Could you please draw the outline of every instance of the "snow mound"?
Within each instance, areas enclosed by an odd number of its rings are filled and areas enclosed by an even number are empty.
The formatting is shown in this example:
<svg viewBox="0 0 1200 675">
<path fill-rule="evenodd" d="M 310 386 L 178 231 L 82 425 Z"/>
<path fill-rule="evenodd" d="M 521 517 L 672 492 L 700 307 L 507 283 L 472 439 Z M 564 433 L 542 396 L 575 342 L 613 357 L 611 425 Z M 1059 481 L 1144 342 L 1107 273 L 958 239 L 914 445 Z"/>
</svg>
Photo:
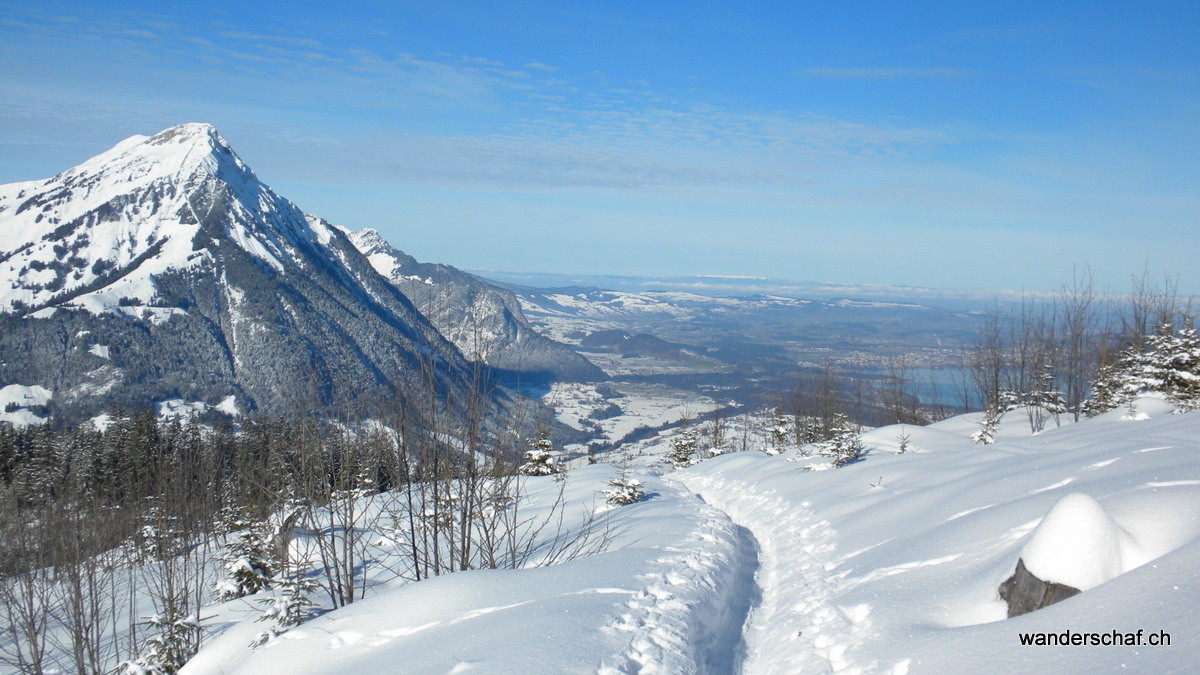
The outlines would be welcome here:
<svg viewBox="0 0 1200 675">
<path fill-rule="evenodd" d="M 1027 569 L 1041 580 L 1067 585 L 1082 590 L 1087 590 L 1118 576 L 1128 569 L 1127 562 L 1133 557 L 1127 550 L 1137 548 L 1131 535 L 1115 522 L 1096 499 L 1084 493 L 1071 493 L 1059 500 L 1035 530 L 1021 554 Z"/>
</svg>

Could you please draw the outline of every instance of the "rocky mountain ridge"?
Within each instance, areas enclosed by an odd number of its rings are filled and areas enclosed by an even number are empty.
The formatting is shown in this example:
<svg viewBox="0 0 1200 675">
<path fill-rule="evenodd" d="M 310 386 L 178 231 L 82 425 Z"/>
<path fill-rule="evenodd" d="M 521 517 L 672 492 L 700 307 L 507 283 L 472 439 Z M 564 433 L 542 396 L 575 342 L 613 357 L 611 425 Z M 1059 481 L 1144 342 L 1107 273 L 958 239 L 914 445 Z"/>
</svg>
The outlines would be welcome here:
<svg viewBox="0 0 1200 675">
<path fill-rule="evenodd" d="M 478 360 L 514 375 L 543 376 L 574 380 L 603 379 L 604 373 L 585 358 L 564 345 L 544 337 L 530 325 L 515 294 L 476 276 L 444 264 L 422 263 L 388 243 L 375 229 L 364 229 L 346 233 L 350 240 L 378 271 L 410 299 L 433 324 L 471 360 Z"/>
</svg>

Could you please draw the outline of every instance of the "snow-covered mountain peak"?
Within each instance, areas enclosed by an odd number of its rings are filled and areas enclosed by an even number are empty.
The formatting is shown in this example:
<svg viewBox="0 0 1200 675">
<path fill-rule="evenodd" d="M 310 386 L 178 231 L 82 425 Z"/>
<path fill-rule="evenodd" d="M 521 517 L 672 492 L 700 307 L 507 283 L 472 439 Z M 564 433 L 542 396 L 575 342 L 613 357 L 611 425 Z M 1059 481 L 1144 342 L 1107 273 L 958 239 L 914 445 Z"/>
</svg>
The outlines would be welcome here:
<svg viewBox="0 0 1200 675">
<path fill-rule="evenodd" d="M 220 241 L 227 239 L 277 271 L 311 243 L 327 244 L 332 233 L 323 222 L 309 222 L 298 208 L 263 184 L 212 126 L 201 122 L 173 126 L 154 135 L 129 137 L 109 150 L 51 178 L 0 186 L 0 311 L 32 311 L 53 306 L 84 308 L 94 311 L 108 311 L 123 302 L 151 303 L 157 291 L 150 278 L 169 270 L 182 270 L 211 259 Z"/>
<path fill-rule="evenodd" d="M 391 279 L 399 277 L 408 277 L 419 273 L 417 269 L 420 265 L 415 259 L 390 244 L 376 229 L 366 228 L 354 231 L 343 228 L 343 231 L 353 244 L 371 263 L 375 270 L 385 277 Z"/>
<path fill-rule="evenodd" d="M 130 137 L 108 150 L 50 179 L 46 183 L 68 183 L 85 189 L 96 183 L 105 182 L 129 183 L 143 185 L 166 178 L 177 178 L 199 174 L 219 177 L 227 182 L 245 184 L 258 180 L 212 125 L 205 123 L 187 123 L 168 128 L 150 137 L 138 135 Z"/>
</svg>

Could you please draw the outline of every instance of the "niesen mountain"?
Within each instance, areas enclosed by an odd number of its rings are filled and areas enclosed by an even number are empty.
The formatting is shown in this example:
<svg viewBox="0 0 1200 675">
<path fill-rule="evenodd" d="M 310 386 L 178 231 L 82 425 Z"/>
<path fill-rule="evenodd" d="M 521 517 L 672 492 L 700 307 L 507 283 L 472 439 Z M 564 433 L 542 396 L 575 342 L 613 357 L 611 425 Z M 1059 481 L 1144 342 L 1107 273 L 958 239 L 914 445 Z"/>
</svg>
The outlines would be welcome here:
<svg viewBox="0 0 1200 675">
<path fill-rule="evenodd" d="M 376 272 L 384 241 L 371 241 L 375 266 L 356 246 L 371 238 L 360 232 L 353 243 L 344 231 L 304 212 L 261 182 L 211 125 L 185 123 L 151 137 L 137 136 L 51 179 L 0 185 L 0 385 L 41 392 L 36 402 L 67 420 L 89 417 L 112 405 L 145 406 L 172 400 L 200 411 L 212 406 L 226 412 L 320 410 L 363 416 L 375 405 L 418 388 L 423 365 L 436 367 L 443 396 L 461 396 L 471 376 L 467 360 L 483 355 L 488 363 L 516 371 L 523 366 L 586 377 L 597 373 L 584 359 L 530 331 L 510 297 L 448 267 L 422 278 L 456 288 L 438 293 L 443 306 L 432 323 L 407 294 L 402 271 L 385 277 Z M 470 314 L 489 344 L 479 349 L 460 349 L 472 335 L 439 332 L 454 316 Z M 416 263 L 388 246 L 400 261 L 390 272 Z"/>
</svg>

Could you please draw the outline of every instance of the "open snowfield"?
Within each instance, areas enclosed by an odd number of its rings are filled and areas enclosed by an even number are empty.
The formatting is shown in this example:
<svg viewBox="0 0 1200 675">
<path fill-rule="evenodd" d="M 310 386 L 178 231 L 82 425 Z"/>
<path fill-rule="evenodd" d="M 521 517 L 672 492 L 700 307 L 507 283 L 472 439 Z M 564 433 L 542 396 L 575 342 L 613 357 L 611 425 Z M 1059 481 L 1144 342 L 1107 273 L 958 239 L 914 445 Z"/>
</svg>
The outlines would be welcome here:
<svg viewBox="0 0 1200 675">
<path fill-rule="evenodd" d="M 865 460 L 838 470 L 804 470 L 819 460 L 796 462 L 751 451 L 721 455 L 686 470 L 659 476 L 641 468 L 648 496 L 638 504 L 607 508 L 600 518 L 611 537 L 604 551 L 545 568 L 463 572 L 413 584 L 382 584 L 366 599 L 303 624 L 255 651 L 244 646 L 263 623 L 220 624 L 186 673 L 500 672 L 783 673 L 808 672 L 1093 672 L 1129 669 L 1138 672 L 1189 671 L 1200 650 L 1195 635 L 1200 577 L 1200 413 L 1174 414 L 1159 400 L 1140 399 L 1135 420 L 1124 410 L 1031 436 L 1023 419 L 1005 419 L 994 446 L 971 444 L 976 415 L 956 418 L 910 431 L 909 452 L 896 455 L 898 427 L 883 427 L 863 436 L 872 451 Z M 1052 580 L 1091 579 L 1095 587 L 1048 608 L 1010 620 L 996 591 L 1021 556 Z M 1170 635 L 1170 646 L 1021 646 L 1019 632 L 1137 633 Z M 1070 533 L 1090 532 L 1085 498 L 1070 497 L 1031 547 L 1043 519 L 1065 496 L 1081 494 L 1097 501 L 1119 546 L 1099 550 L 1082 538 L 1087 554 L 1071 555 Z M 566 495 L 578 506 L 589 505 L 616 469 L 600 464 L 571 471 Z M 529 480 L 534 504 L 557 492 L 550 477 Z M 226 622 L 251 613 L 243 599 L 214 609 Z M 571 507 L 567 530 L 582 522 Z"/>
<path fill-rule="evenodd" d="M 592 432 L 594 441 L 602 443 L 619 441 L 638 428 L 651 428 L 678 423 L 684 415 L 692 416 L 710 411 L 718 405 L 713 399 L 699 394 L 658 384 L 611 382 L 600 388 L 593 384 L 556 382 L 542 399 L 545 404 L 554 408 L 558 421 L 575 429 Z M 586 454 L 587 444 L 572 444 L 563 448 L 569 456 Z M 615 406 L 610 413 L 603 412 Z M 605 396 L 605 389 L 611 394 Z"/>
<path fill-rule="evenodd" d="M 0 422 L 7 422 L 19 427 L 42 423 L 46 419 L 35 414 L 27 408 L 33 406 L 45 406 L 52 397 L 52 392 L 43 387 L 37 385 L 27 386 L 16 384 L 11 384 L 0 388 Z"/>
</svg>

